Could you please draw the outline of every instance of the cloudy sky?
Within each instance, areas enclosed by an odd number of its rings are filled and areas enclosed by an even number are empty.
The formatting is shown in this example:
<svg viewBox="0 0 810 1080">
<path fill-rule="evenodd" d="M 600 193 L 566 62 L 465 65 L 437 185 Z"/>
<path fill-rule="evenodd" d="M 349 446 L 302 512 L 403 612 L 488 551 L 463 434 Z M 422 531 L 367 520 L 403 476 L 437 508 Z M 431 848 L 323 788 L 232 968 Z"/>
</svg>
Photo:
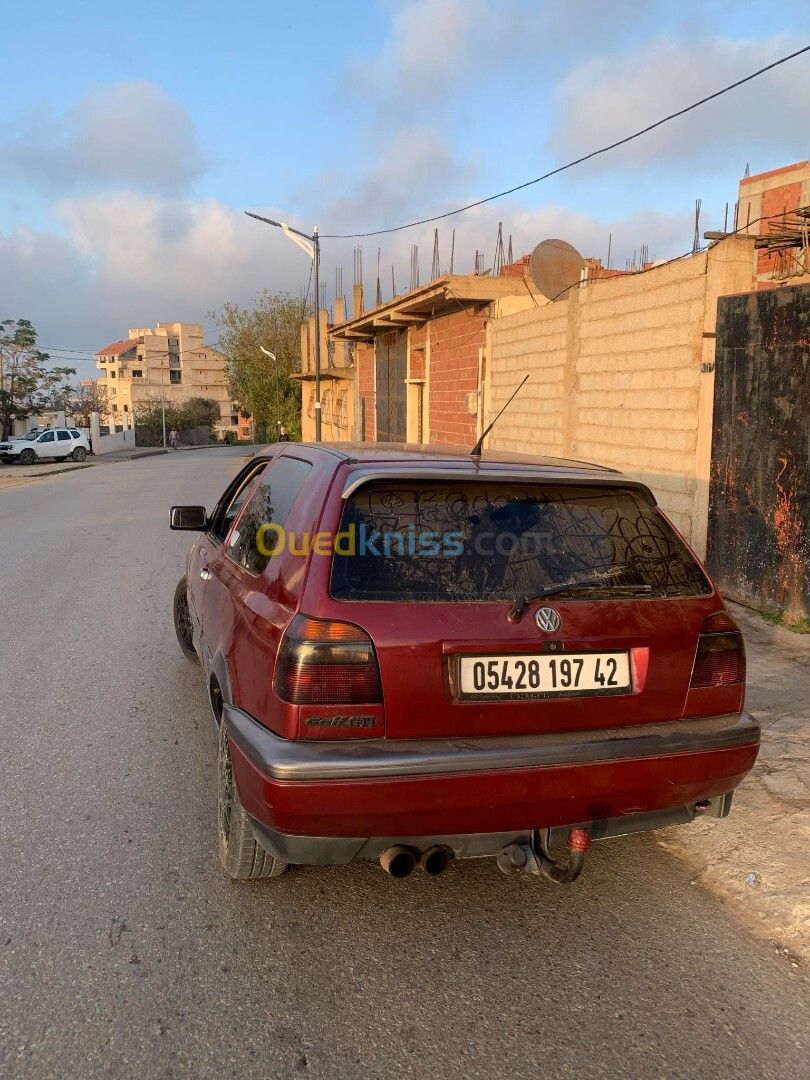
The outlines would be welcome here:
<svg viewBox="0 0 810 1080">
<path fill-rule="evenodd" d="M 203 322 L 212 342 L 217 330 L 208 313 L 227 300 L 248 303 L 258 289 L 306 291 L 311 264 L 280 232 L 243 217 L 246 208 L 327 234 L 367 232 L 435 214 L 519 184 L 653 121 L 810 42 L 810 3 L 784 0 L 777 7 L 758 0 L 576 0 L 343 0 L 341 4 L 240 0 L 147 0 L 123 6 L 89 0 L 31 0 L 5 11 L 0 133 L 0 317 L 30 318 L 57 363 L 86 356 L 137 327 L 170 320 Z M 451 230 L 456 229 L 455 271 L 471 272 L 476 248 L 491 265 L 500 220 L 518 255 L 554 235 L 604 259 L 611 233 L 614 266 L 645 244 L 656 258 L 671 257 L 691 248 L 695 198 L 703 199 L 702 228 L 719 228 L 747 163 L 754 173 L 810 157 L 810 58 L 802 57 L 688 116 L 559 177 L 440 224 L 442 269 L 449 260 Z M 331 305 L 337 265 L 343 267 L 344 292 L 351 292 L 354 245 L 362 243 L 366 293 L 373 295 L 378 245 L 386 299 L 394 264 L 398 292 L 408 283 L 411 244 L 419 244 L 422 282 L 430 276 L 433 226 L 362 240 L 324 240 L 321 267 Z M 94 371 L 90 359 L 79 364 L 82 376 Z"/>
</svg>

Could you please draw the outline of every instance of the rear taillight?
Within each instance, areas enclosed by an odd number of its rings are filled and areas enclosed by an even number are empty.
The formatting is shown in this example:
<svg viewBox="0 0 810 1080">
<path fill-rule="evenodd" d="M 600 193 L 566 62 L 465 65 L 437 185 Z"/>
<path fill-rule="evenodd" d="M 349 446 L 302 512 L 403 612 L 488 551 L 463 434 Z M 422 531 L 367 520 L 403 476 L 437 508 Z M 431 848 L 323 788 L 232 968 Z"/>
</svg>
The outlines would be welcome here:
<svg viewBox="0 0 810 1080">
<path fill-rule="evenodd" d="M 690 684 L 692 688 L 700 688 L 741 683 L 745 681 L 746 669 L 744 645 L 742 636 L 737 626 L 727 613 L 721 612 L 707 618 L 704 622 L 700 635 Z"/>
<path fill-rule="evenodd" d="M 298 614 L 283 637 L 276 664 L 275 685 L 278 696 L 292 704 L 309 705 L 373 704 L 382 702 L 379 668 L 373 644 L 368 634 L 360 628 L 348 623 L 313 618 Z"/>
</svg>

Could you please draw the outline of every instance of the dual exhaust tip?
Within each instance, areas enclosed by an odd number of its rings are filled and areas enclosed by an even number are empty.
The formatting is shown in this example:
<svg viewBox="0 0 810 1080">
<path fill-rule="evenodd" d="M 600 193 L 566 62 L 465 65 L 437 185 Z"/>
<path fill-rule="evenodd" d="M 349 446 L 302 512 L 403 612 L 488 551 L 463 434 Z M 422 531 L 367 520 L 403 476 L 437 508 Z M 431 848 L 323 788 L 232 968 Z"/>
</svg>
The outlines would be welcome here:
<svg viewBox="0 0 810 1080">
<path fill-rule="evenodd" d="M 416 850 L 402 845 L 396 845 L 384 850 L 379 859 L 382 868 L 392 877 L 400 879 L 407 877 L 414 872 L 417 866 L 430 876 L 436 876 L 444 872 L 450 864 L 453 854 L 451 850 L 442 846 L 433 846 L 420 853 Z"/>
</svg>

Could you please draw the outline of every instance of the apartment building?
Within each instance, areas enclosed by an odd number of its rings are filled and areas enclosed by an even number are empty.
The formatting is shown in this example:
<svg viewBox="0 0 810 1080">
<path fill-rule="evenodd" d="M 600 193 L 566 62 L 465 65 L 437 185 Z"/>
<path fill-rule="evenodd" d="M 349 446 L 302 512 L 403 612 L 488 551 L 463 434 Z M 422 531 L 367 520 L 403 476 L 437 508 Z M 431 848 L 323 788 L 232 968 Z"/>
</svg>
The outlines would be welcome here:
<svg viewBox="0 0 810 1080">
<path fill-rule="evenodd" d="M 135 412 L 139 404 L 162 401 L 177 405 L 194 397 L 203 397 L 216 400 L 220 408 L 220 421 L 216 428 L 223 433 L 227 430 L 236 434 L 245 424 L 232 401 L 228 390 L 225 357 L 213 347 L 205 345 L 202 324 L 159 323 L 155 329 L 143 328 L 129 329 L 128 338 L 109 345 L 97 353 L 99 376 L 106 386 L 112 416 Z"/>
</svg>

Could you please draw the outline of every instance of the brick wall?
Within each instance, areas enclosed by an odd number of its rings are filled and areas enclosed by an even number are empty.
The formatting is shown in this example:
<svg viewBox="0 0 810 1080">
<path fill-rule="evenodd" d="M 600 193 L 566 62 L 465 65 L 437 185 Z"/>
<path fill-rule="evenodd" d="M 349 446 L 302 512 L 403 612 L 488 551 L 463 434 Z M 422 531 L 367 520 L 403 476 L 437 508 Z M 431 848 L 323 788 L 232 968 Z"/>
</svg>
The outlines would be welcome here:
<svg viewBox="0 0 810 1080">
<path fill-rule="evenodd" d="M 361 418 L 363 409 L 365 416 L 365 439 L 372 442 L 375 437 L 376 410 L 375 365 L 374 346 L 358 342 L 355 346 L 355 360 L 358 395 L 357 438 L 361 439 L 363 435 L 361 424 Z"/>
<path fill-rule="evenodd" d="M 431 321 L 428 325 L 430 349 L 429 386 L 429 418 L 430 442 L 473 447 L 476 440 L 476 414 L 467 410 L 467 395 L 478 391 L 479 350 L 485 345 L 487 318 L 458 311 Z"/>
<path fill-rule="evenodd" d="M 636 274 L 599 281 L 571 293 L 568 299 L 492 321 L 492 376 L 486 422 L 497 413 L 526 373 L 532 377 L 494 429 L 486 444 L 494 449 L 566 456 L 616 468 L 649 484 L 677 527 L 689 538 L 693 535 L 699 549 L 705 539 L 711 435 L 711 391 L 713 384 L 713 334 L 717 294 L 750 290 L 752 241 L 728 241 L 706 253 Z"/>
<path fill-rule="evenodd" d="M 530 263 L 531 255 L 524 255 L 513 263 L 504 265 L 500 271 L 500 276 L 509 277 L 521 277 L 525 276 L 528 267 Z"/>
<path fill-rule="evenodd" d="M 802 205 L 802 182 L 797 182 L 766 190 L 762 194 L 761 212 L 762 220 L 756 225 L 756 231 L 766 235 L 770 230 L 769 222 L 773 221 L 777 224 L 786 211 L 789 214 Z M 757 254 L 757 272 L 763 274 L 772 272 L 777 267 L 777 256 L 761 249 Z"/>
<path fill-rule="evenodd" d="M 409 379 L 425 379 L 425 347 L 427 340 L 427 325 L 416 327 L 411 327 L 409 335 L 410 358 L 409 363 Z"/>
</svg>

